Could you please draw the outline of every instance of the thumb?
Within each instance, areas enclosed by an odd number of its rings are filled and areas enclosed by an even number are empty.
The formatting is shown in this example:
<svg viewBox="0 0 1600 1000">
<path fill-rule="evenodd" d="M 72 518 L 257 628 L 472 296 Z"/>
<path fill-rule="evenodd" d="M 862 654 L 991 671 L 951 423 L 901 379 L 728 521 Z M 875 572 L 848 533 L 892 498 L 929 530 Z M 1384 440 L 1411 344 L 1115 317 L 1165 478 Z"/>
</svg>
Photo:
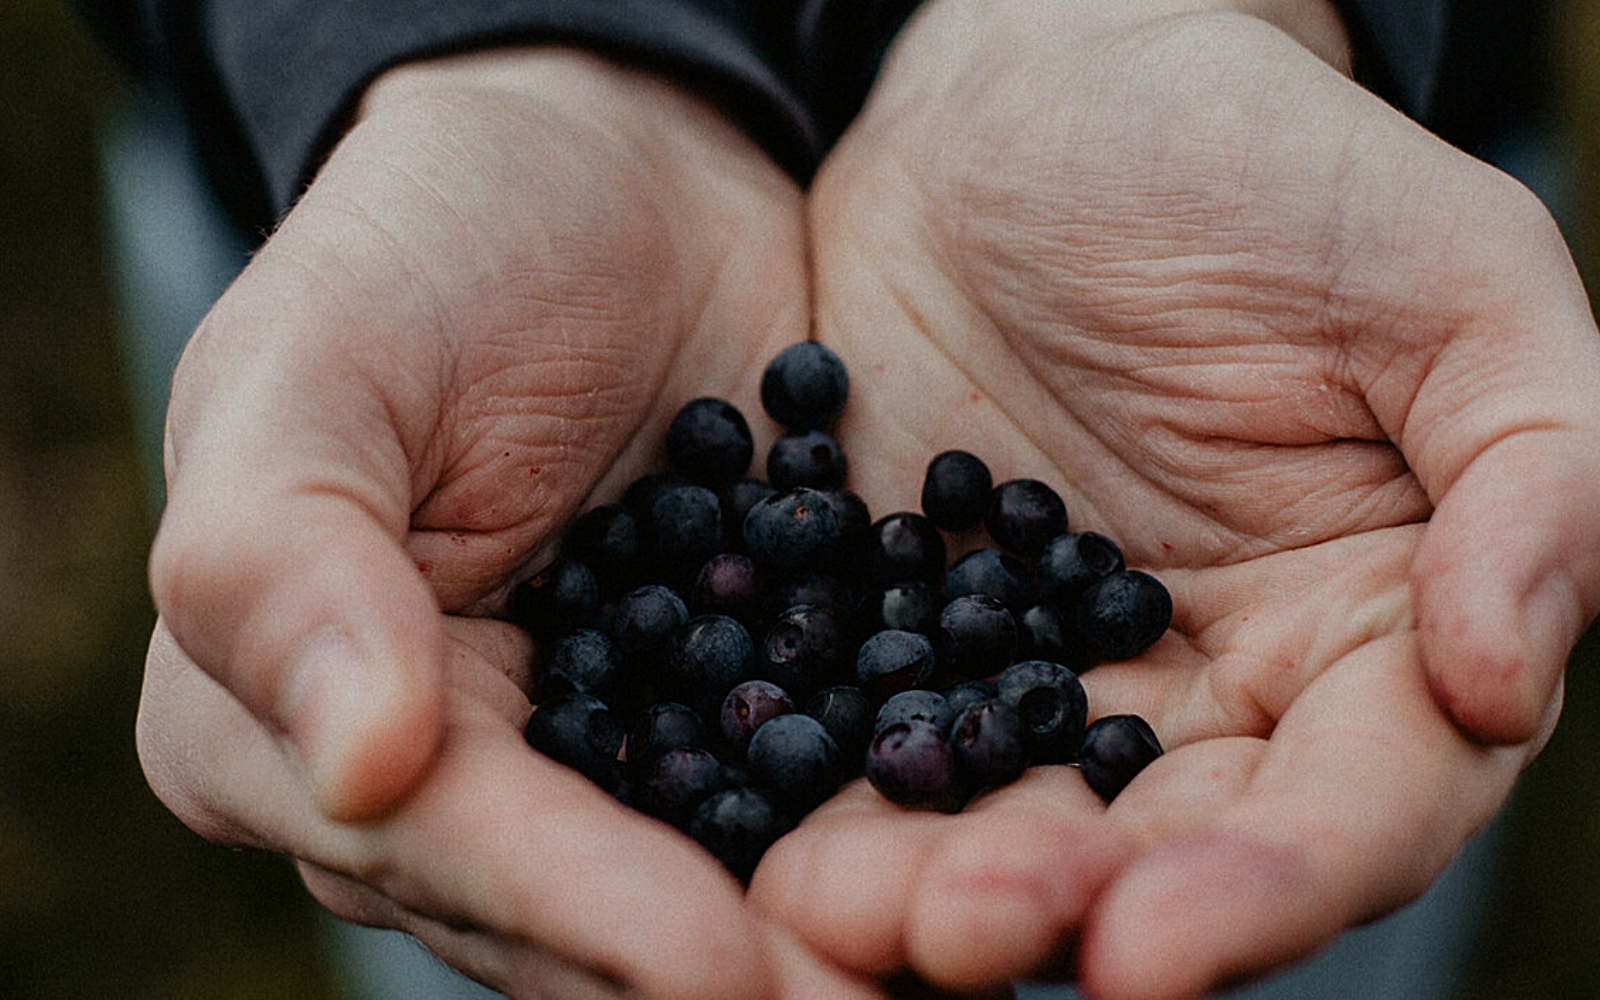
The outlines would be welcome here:
<svg viewBox="0 0 1600 1000">
<path fill-rule="evenodd" d="M 423 775 L 437 751 L 444 725 L 444 638 L 438 603 L 403 546 L 409 525 L 411 469 L 385 400 L 361 387 L 382 383 L 354 378 L 321 353 L 318 366 L 295 363 L 295 338 L 258 330 L 238 355 L 210 319 L 179 370 L 169 416 L 167 501 L 150 559 L 151 589 L 157 607 L 185 652 L 294 749 L 322 811 L 332 819 L 353 820 L 378 816 L 398 803 Z"/>
</svg>

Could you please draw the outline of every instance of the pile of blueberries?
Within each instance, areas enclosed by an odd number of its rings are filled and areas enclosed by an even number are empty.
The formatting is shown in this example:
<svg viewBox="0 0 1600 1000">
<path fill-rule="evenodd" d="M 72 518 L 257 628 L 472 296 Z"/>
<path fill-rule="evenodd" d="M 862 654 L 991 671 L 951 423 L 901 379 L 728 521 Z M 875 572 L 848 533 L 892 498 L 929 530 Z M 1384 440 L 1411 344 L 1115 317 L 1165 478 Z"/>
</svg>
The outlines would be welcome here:
<svg viewBox="0 0 1600 1000">
<path fill-rule="evenodd" d="M 764 410 L 785 430 L 766 455 L 766 479 L 750 475 L 754 444 L 746 418 L 727 401 L 704 396 L 684 404 L 666 432 L 667 469 L 638 478 L 619 501 L 588 509 L 568 527 L 554 561 L 516 588 L 510 614 L 537 639 L 532 712 L 524 733 L 532 748 L 580 772 L 626 803 L 685 831 L 745 881 L 768 846 L 847 781 L 862 775 L 885 797 L 905 807 L 957 812 L 978 793 L 1015 781 L 1030 765 L 1072 764 L 1107 802 L 1162 750 L 1151 726 L 1135 715 L 1109 715 L 1090 723 L 1080 674 L 1098 663 L 1133 658 L 1155 643 L 1171 624 L 1171 597 L 1156 577 L 1127 567 L 1116 543 L 1097 532 L 1068 530 L 1065 503 L 1053 488 L 1034 478 L 995 483 L 984 461 L 964 450 L 941 452 L 927 466 L 918 510 L 876 517 L 847 486 L 847 456 L 829 431 L 845 407 L 850 380 L 839 356 L 814 341 L 783 350 L 764 370 L 759 392 Z M 949 538 L 981 527 L 989 543 L 948 561 Z"/>
</svg>

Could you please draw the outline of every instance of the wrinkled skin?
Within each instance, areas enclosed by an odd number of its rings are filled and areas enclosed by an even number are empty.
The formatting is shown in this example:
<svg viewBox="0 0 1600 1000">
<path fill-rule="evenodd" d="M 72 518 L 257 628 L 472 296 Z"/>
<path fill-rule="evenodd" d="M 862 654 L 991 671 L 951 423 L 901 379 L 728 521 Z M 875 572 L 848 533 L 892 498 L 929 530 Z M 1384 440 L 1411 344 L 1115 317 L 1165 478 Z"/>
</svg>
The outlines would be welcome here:
<svg viewBox="0 0 1600 1000">
<path fill-rule="evenodd" d="M 514 996 L 873 997 L 897 969 L 955 989 L 989 989 L 1020 973 L 1077 969 L 1094 997 L 1175 998 L 1275 966 L 1416 895 L 1498 805 L 1555 723 L 1564 656 L 1600 601 L 1599 523 L 1600 354 L 1586 301 L 1550 219 L 1525 190 L 1422 133 L 1339 75 L 1343 39 L 1321 0 L 1282 0 L 1239 15 L 1218 4 L 960 3 L 936 0 L 902 34 L 869 105 L 806 197 L 712 111 L 659 81 L 556 50 L 407 66 L 383 78 L 320 177 L 193 339 L 175 380 L 168 430 L 168 504 L 151 563 L 160 622 L 148 661 L 138 746 L 153 788 L 187 824 L 212 839 L 288 853 L 319 900 L 345 918 L 411 930 L 449 962 Z M 1140 711 L 1170 750 L 1106 810 L 1069 769 L 1043 768 L 954 817 L 907 813 L 852 785 L 776 846 L 745 896 L 699 849 L 525 750 L 528 638 L 491 619 L 517 574 L 538 565 L 563 522 L 660 460 L 658 441 L 674 409 L 695 394 L 727 395 L 770 441 L 754 392 L 761 364 L 812 329 L 851 365 L 853 398 L 840 429 L 858 488 L 878 512 L 911 507 L 926 458 L 954 445 L 982 454 L 999 474 L 1060 482 L 1075 526 L 1108 532 L 1174 590 L 1174 630 L 1142 660 L 1085 675 L 1094 712 Z"/>
</svg>

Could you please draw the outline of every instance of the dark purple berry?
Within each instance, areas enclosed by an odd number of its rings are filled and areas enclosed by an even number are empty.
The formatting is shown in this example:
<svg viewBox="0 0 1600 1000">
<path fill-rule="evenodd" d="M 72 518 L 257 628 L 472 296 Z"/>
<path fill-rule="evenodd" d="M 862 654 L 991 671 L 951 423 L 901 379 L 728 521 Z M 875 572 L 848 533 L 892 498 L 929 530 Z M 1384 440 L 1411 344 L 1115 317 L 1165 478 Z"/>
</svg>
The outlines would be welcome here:
<svg viewBox="0 0 1600 1000">
<path fill-rule="evenodd" d="M 720 714 L 720 727 L 727 744 L 742 756 L 756 730 L 772 718 L 796 711 L 797 707 L 788 693 L 777 685 L 765 680 L 753 679 L 741 683 L 732 688 L 722 702 Z"/>
<path fill-rule="evenodd" d="M 960 532 L 976 527 L 982 520 L 993 486 L 992 475 L 987 465 L 975 455 L 962 450 L 949 450 L 941 453 L 931 460 L 926 470 L 920 497 L 922 512 L 939 528 L 952 532 Z"/>
<path fill-rule="evenodd" d="M 696 747 L 672 747 L 654 756 L 641 768 L 636 794 L 639 805 L 648 814 L 685 830 L 699 805 L 711 795 L 729 786 L 722 763 L 708 750 Z"/>
<path fill-rule="evenodd" d="M 835 613 L 825 606 L 800 605 L 786 609 L 766 630 L 759 651 L 760 662 L 757 668 L 758 674 L 802 699 L 819 688 L 844 680 L 850 668 L 849 653 Z"/>
<path fill-rule="evenodd" d="M 656 494 L 645 523 L 649 541 L 649 552 L 657 572 L 670 579 L 678 579 L 692 573 L 710 557 L 726 548 L 720 505 L 716 494 L 706 487 L 693 484 L 666 486 Z"/>
<path fill-rule="evenodd" d="M 717 718 L 724 695 L 736 685 L 752 677 L 755 663 L 754 643 L 747 629 L 737 620 L 726 615 L 708 614 L 695 617 L 675 632 L 670 642 L 667 664 L 672 690 L 679 692 L 679 698 L 707 718 Z"/>
<path fill-rule="evenodd" d="M 842 448 L 832 436 L 820 430 L 786 433 L 777 438 L 769 449 L 766 461 L 766 477 L 777 490 L 786 490 L 801 486 L 830 491 L 843 488 L 848 472 L 848 461 Z"/>
<path fill-rule="evenodd" d="M 773 790 L 782 802 L 797 814 L 805 814 L 837 791 L 843 775 L 838 746 L 818 719 L 799 713 L 777 715 L 758 728 L 750 741 L 746 753 L 747 765 L 752 778 L 760 784 Z"/>
<path fill-rule="evenodd" d="M 570 693 L 557 696 L 536 706 L 524 728 L 524 737 L 531 747 L 545 756 L 577 771 L 607 791 L 615 791 L 620 785 L 621 769 L 618 757 L 624 741 L 624 729 L 604 702 L 590 694 Z"/>
<path fill-rule="evenodd" d="M 914 512 L 902 511 L 887 515 L 873 523 L 867 536 L 866 569 L 869 579 L 880 584 L 892 584 L 913 581 L 933 582 L 941 580 L 946 570 L 947 552 L 943 535 L 930 519 Z"/>
<path fill-rule="evenodd" d="M 790 818 L 770 793 L 755 787 L 733 787 L 714 793 L 699 805 L 689 825 L 689 835 L 720 861 L 736 879 L 747 884 L 764 853 L 793 826 Z"/>
<path fill-rule="evenodd" d="M 948 600 L 970 594 L 984 594 L 999 600 L 1016 615 L 1036 602 L 1036 590 L 1029 566 L 1018 558 L 994 548 L 979 548 L 966 553 L 951 566 L 943 580 Z"/>
<path fill-rule="evenodd" d="M 666 451 L 669 464 L 673 470 L 700 484 L 716 487 L 746 473 L 753 457 L 754 449 L 751 431 L 742 413 L 727 401 L 710 397 L 701 397 L 684 404 L 669 425 L 666 436 Z"/>
<path fill-rule="evenodd" d="M 1017 711 L 1024 726 L 1024 739 L 1030 761 L 1036 764 L 1070 763 L 1076 756 L 1086 726 L 1087 700 L 1082 684 L 1074 673 L 1062 665 L 1046 661 L 1031 660 L 1017 663 L 1003 671 L 996 679 L 998 698 Z"/>
<path fill-rule="evenodd" d="M 832 350 L 815 341 L 803 341 L 784 349 L 765 367 L 760 386 L 762 406 L 773 420 L 791 431 L 827 428 L 840 414 L 848 398 L 849 380 L 845 364 Z"/>
<path fill-rule="evenodd" d="M 967 798 L 957 779 L 951 748 L 946 736 L 933 723 L 917 720 L 893 723 L 879 731 L 872 741 L 865 759 L 865 775 L 874 788 L 887 799 L 902 806 L 951 812 L 958 811 Z"/>
<path fill-rule="evenodd" d="M 858 768 L 873 734 L 874 711 L 872 699 L 859 687 L 854 685 L 833 685 L 819 691 L 808 699 L 805 706 L 805 713 L 820 721 L 840 749 L 842 758 L 847 768 Z"/>
<path fill-rule="evenodd" d="M 955 712 L 943 694 L 934 690 L 919 688 L 900 692 L 888 698 L 879 709 L 875 717 L 873 728 L 875 733 L 892 724 L 912 720 L 918 720 L 934 724 L 941 732 L 948 733 L 955 718 Z"/>
<path fill-rule="evenodd" d="M 935 672 L 936 660 L 931 640 L 923 634 L 902 630 L 886 629 L 870 635 L 858 649 L 856 660 L 856 678 L 861 687 L 870 695 L 882 701 L 901 691 L 928 686 Z"/>
<path fill-rule="evenodd" d="M 840 538 L 841 526 L 834 506 L 822 491 L 801 487 L 776 494 L 755 505 L 746 516 L 742 529 L 746 552 L 760 565 L 783 571 L 795 571 L 817 566 L 831 555 Z"/>
<path fill-rule="evenodd" d="M 1173 612 L 1171 597 L 1165 586 L 1152 575 L 1138 570 L 1123 570 L 1103 578 L 1087 588 L 1074 605 L 1074 624 L 1084 640 L 1091 654 L 1101 661 L 1121 661 L 1137 656 L 1156 643 L 1169 627 Z"/>
<path fill-rule="evenodd" d="M 838 619 L 848 618 L 855 606 L 852 588 L 841 578 L 832 574 L 817 572 L 803 572 L 782 576 L 768 586 L 767 603 L 769 611 L 779 615 L 790 608 L 805 606 L 827 609 Z"/>
<path fill-rule="evenodd" d="M 857 620 L 858 634 L 868 634 L 886 629 L 892 629 L 930 634 L 935 630 L 942 603 L 942 596 L 928 584 L 920 581 L 913 581 L 880 588 L 865 594 L 858 607 Z"/>
<path fill-rule="evenodd" d="M 1064 501 L 1052 487 L 1036 479 L 1013 479 L 998 485 L 993 489 L 984 517 L 984 523 L 990 536 L 999 546 L 1025 558 L 1035 557 L 1051 539 L 1067 530 L 1068 517 Z"/>
<path fill-rule="evenodd" d="M 539 639 L 549 639 L 576 628 L 589 626 L 595 622 L 602 602 L 598 580 L 588 565 L 567 557 L 558 557 L 532 577 L 518 584 L 512 592 L 510 614 L 511 620 Z"/>
<path fill-rule="evenodd" d="M 606 699 L 616 684 L 620 663 L 619 655 L 609 635 L 596 629 L 585 628 L 569 632 L 556 639 L 543 651 L 535 677 L 534 690 L 540 700 L 571 692 L 585 693 Z"/>
<path fill-rule="evenodd" d="M 687 706 L 676 702 L 655 702 L 642 709 L 635 715 L 633 723 L 627 734 L 626 757 L 630 766 L 642 766 L 666 750 L 681 747 L 703 746 L 704 726 L 700 715 Z"/>
<path fill-rule="evenodd" d="M 747 621 L 753 620 L 758 612 L 761 596 L 761 583 L 754 561 L 744 553 L 723 552 L 711 556 L 700 568 L 689 588 L 688 603 L 690 614 L 721 613 Z"/>
<path fill-rule="evenodd" d="M 731 536 L 730 542 L 742 546 L 743 540 L 741 530 L 745 518 L 752 507 L 777 493 L 777 489 L 765 480 L 750 476 L 741 476 L 723 484 L 717 492 L 722 510 L 722 521 Z"/>
<path fill-rule="evenodd" d="M 961 678 L 992 677 L 1011 664 L 1017 651 L 1018 637 L 1015 615 L 1001 601 L 989 595 L 975 593 L 961 595 L 950 600 L 941 611 L 933 635 L 941 666 Z"/>
<path fill-rule="evenodd" d="M 1135 715 L 1114 715 L 1100 718 L 1087 727 L 1079 755 L 1079 766 L 1086 781 L 1099 796 L 1109 803 L 1127 786 L 1140 771 L 1163 753 L 1162 748 L 1153 730 L 1143 718 Z"/>
<path fill-rule="evenodd" d="M 1030 762 L 1026 745 L 1023 721 L 1016 709 L 998 698 L 974 702 L 961 712 L 953 722 L 949 737 L 958 779 L 971 791 L 1007 785 L 1021 777 Z"/>
<path fill-rule="evenodd" d="M 993 681 L 980 678 L 975 678 L 962 681 L 946 689 L 943 693 L 947 702 L 958 717 L 969 706 L 979 701 L 998 698 L 998 690 Z"/>
<path fill-rule="evenodd" d="M 1069 608 L 1090 585 L 1125 568 L 1122 552 L 1114 541 L 1098 532 L 1065 532 L 1049 541 L 1039 555 L 1036 571 L 1040 601 L 1062 608 Z"/>
<path fill-rule="evenodd" d="M 611 634 L 625 666 L 656 669 L 664 662 L 672 635 L 690 619 L 686 604 L 675 591 L 663 584 L 646 584 L 631 591 L 620 599 L 611 626 Z"/>
<path fill-rule="evenodd" d="M 1095 664 L 1070 614 L 1052 605 L 1039 604 L 1029 608 L 1018 618 L 1018 660 L 1035 659 L 1059 663 L 1076 672 L 1087 670 Z"/>
<path fill-rule="evenodd" d="M 623 503 L 610 503 L 591 508 L 576 519 L 562 538 L 561 556 L 583 563 L 590 568 L 599 584 L 601 595 L 614 595 L 629 589 L 638 578 L 645 543 L 642 527 L 636 515 Z"/>
</svg>

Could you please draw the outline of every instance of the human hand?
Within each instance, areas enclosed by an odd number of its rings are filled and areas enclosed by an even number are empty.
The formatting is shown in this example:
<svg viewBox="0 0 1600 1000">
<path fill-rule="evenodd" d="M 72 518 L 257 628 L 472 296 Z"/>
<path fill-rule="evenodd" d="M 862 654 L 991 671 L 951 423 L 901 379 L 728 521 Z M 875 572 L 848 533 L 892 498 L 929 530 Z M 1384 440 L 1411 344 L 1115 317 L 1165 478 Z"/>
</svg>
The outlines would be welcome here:
<svg viewBox="0 0 1600 1000">
<path fill-rule="evenodd" d="M 736 884 L 690 842 L 636 816 L 525 747 L 527 640 L 510 627 L 473 617 L 500 607 L 518 569 L 538 560 L 558 526 L 593 498 L 614 495 L 649 463 L 675 408 L 693 394 L 723 393 L 753 412 L 760 364 L 807 331 L 800 193 L 719 115 L 661 82 L 572 53 L 516 51 L 407 67 L 383 77 L 314 185 L 195 334 L 176 376 L 167 428 L 168 503 L 152 557 L 152 587 L 161 619 L 150 653 L 138 728 L 140 756 L 155 790 L 190 827 L 219 842 L 264 847 L 296 857 L 310 889 L 336 914 L 410 930 L 458 967 L 514 996 L 610 994 L 625 988 L 660 997 L 871 996 L 821 968 L 748 913 Z"/>
<path fill-rule="evenodd" d="M 859 491 L 879 510 L 913 507 L 922 462 L 955 445 L 987 457 L 998 478 L 1028 474 L 1062 485 L 1075 526 L 1107 532 L 1175 592 L 1174 630 L 1139 662 L 1099 666 L 1084 676 L 1092 713 L 1137 712 L 1149 718 L 1169 750 L 1106 809 L 1068 769 L 1045 768 L 951 816 L 904 812 L 859 786 L 818 811 L 766 856 L 751 897 L 823 955 L 862 973 L 908 966 L 943 985 L 973 986 L 1076 958 L 1085 989 L 1096 998 L 1182 998 L 1304 955 L 1339 932 L 1413 899 L 1497 808 L 1556 722 L 1564 661 L 1600 597 L 1600 347 L 1588 305 L 1553 223 L 1525 189 L 1428 135 L 1342 76 L 1339 24 L 1322 4 L 1048 3 L 926 4 L 897 41 L 868 105 L 820 173 L 810 197 L 818 335 L 843 356 L 859 383 L 841 431 Z"/>
</svg>

